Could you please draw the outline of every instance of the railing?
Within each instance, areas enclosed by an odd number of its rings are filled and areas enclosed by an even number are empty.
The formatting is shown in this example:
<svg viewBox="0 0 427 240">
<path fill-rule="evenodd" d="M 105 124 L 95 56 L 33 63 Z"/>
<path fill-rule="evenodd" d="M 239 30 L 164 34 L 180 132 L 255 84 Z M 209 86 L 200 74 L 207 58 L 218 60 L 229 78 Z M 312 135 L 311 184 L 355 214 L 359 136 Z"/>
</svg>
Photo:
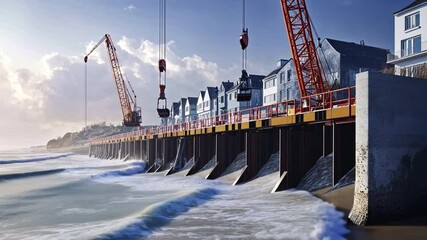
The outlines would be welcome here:
<svg viewBox="0 0 427 240">
<path fill-rule="evenodd" d="M 286 116 L 290 116 L 304 113 L 354 105 L 356 102 L 356 91 L 355 86 L 351 87 L 335 90 L 302 98 L 299 100 L 294 99 L 290 100 L 287 100 L 266 106 L 262 106 L 246 109 L 236 112 L 231 112 L 213 117 L 186 122 L 178 124 L 148 128 L 142 128 L 136 131 L 95 139 L 94 141 L 108 141 L 116 139 L 127 138 L 131 137 L 170 133 L 199 129 L 209 127 L 260 120 L 269 119 L 273 117 Z"/>
<path fill-rule="evenodd" d="M 427 41 L 423 41 L 420 46 L 416 47 L 414 45 L 414 47 L 398 51 L 397 51 L 394 53 L 389 53 L 387 56 L 387 62 L 392 61 L 411 56 L 427 51 Z"/>
</svg>

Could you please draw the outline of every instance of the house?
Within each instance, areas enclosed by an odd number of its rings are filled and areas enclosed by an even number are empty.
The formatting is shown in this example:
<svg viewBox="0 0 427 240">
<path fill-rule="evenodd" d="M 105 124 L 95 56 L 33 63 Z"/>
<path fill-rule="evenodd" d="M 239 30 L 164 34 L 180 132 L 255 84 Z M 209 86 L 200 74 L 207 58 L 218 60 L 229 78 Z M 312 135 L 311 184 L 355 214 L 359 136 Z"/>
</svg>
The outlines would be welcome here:
<svg viewBox="0 0 427 240">
<path fill-rule="evenodd" d="M 197 112 L 196 110 L 198 118 L 199 119 L 205 118 L 203 117 L 204 109 L 204 101 L 205 91 L 200 91 L 199 96 L 198 94 L 197 107 Z"/>
<path fill-rule="evenodd" d="M 187 97 L 185 107 L 185 122 L 190 122 L 197 119 L 197 102 L 198 98 L 196 97 Z"/>
<path fill-rule="evenodd" d="M 326 38 L 322 41 L 318 53 L 319 59 L 322 65 L 330 87 L 336 89 L 355 86 L 356 74 L 363 71 L 383 71 L 387 66 L 387 58 L 388 50 L 365 45 L 363 41 L 359 44 Z M 263 106 L 286 100 L 300 99 L 300 93 L 297 76 L 295 71 L 293 58 L 289 60 L 279 60 L 275 69 L 263 79 Z M 344 97 L 347 95 L 339 93 L 334 97 Z"/>
<path fill-rule="evenodd" d="M 179 123 L 180 113 L 179 109 L 180 105 L 180 102 L 173 102 L 171 106 L 170 111 L 169 124 L 175 124 Z"/>
<path fill-rule="evenodd" d="M 262 106 L 263 94 L 263 87 L 262 80 L 266 77 L 262 75 L 249 75 L 250 81 L 251 81 L 252 91 L 251 100 L 246 102 L 238 102 L 237 99 L 237 92 L 239 85 L 240 84 L 235 85 L 226 92 L 228 100 L 227 107 L 227 111 L 230 112 L 235 112 L 250 108 L 256 107 L 258 106 Z"/>
<path fill-rule="evenodd" d="M 321 47 L 318 51 L 318 55 L 321 62 L 330 87 L 334 89 L 344 88 L 346 87 L 355 86 L 356 74 L 365 71 L 383 71 L 387 66 L 387 56 L 389 52 L 388 50 L 371 46 L 365 45 L 364 40 L 359 43 L 348 42 L 326 38 L 321 43 Z"/>
<path fill-rule="evenodd" d="M 416 77 L 426 77 L 425 71 L 427 71 L 427 4 L 427 0 L 417 0 L 400 10 L 394 13 L 395 43 L 395 51 L 393 54 L 389 54 L 387 63 L 395 65 L 395 74 Z"/>
<path fill-rule="evenodd" d="M 185 122 L 185 107 L 187 102 L 187 98 L 181 98 L 181 100 L 179 102 L 179 110 L 178 110 L 179 112 L 178 117 L 176 123 L 176 124 Z"/>
<path fill-rule="evenodd" d="M 226 92 L 232 88 L 234 84 L 232 82 L 228 81 L 226 82 L 222 82 L 218 90 L 217 104 L 218 106 L 218 115 L 221 115 L 227 113 L 228 101 L 227 94 Z"/>
<path fill-rule="evenodd" d="M 298 87 L 298 83 L 296 80 L 296 75 L 295 75 L 293 62 L 290 58 L 290 60 L 279 59 L 277 63 L 276 69 L 269 74 L 262 80 L 263 84 L 263 106 L 269 105 L 288 99 L 292 99 L 298 94 L 294 91 L 299 91 Z"/>
<path fill-rule="evenodd" d="M 218 113 L 218 106 L 217 102 L 218 92 L 218 88 L 216 87 L 207 87 L 205 91 L 204 102 L 203 106 L 204 106 L 203 112 L 202 114 L 203 118 L 209 118 L 217 115 Z"/>
</svg>

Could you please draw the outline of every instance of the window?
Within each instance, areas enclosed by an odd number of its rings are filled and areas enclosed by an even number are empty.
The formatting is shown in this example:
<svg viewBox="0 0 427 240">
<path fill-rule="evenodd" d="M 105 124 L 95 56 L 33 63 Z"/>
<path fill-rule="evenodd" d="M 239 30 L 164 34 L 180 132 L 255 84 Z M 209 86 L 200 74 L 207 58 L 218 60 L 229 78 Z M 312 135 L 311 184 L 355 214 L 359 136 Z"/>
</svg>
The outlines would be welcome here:
<svg viewBox="0 0 427 240">
<path fill-rule="evenodd" d="M 199 103 L 198 106 L 198 110 L 201 110 L 202 108 L 202 103 Z"/>
<path fill-rule="evenodd" d="M 405 30 L 407 30 L 420 26 L 420 12 L 413 14 L 405 17 Z"/>
<path fill-rule="evenodd" d="M 286 90 L 286 94 L 287 100 L 290 100 L 291 98 L 290 94 L 290 90 L 288 87 Z"/>
<path fill-rule="evenodd" d="M 231 100 L 232 96 L 231 92 L 229 95 L 229 100 Z"/>
<path fill-rule="evenodd" d="M 220 99 L 220 103 L 224 103 L 224 96 L 221 96 Z"/>
<path fill-rule="evenodd" d="M 187 107 L 185 109 L 187 113 L 189 110 L 189 106 L 185 106 Z"/>
<path fill-rule="evenodd" d="M 420 35 L 415 37 L 407 39 L 401 41 L 401 51 L 402 56 L 400 57 L 404 57 L 407 56 L 421 52 L 421 37 Z"/>
<path fill-rule="evenodd" d="M 209 107 L 209 102 L 208 100 L 205 104 L 205 107 Z"/>
<path fill-rule="evenodd" d="M 234 92 L 234 99 L 237 99 L 237 92 Z"/>
<path fill-rule="evenodd" d="M 264 89 L 270 88 L 275 86 L 275 82 L 276 78 L 275 78 L 265 81 L 265 85 Z"/>
<path fill-rule="evenodd" d="M 285 74 L 283 71 L 280 75 L 280 83 L 283 83 L 285 80 Z"/>
<path fill-rule="evenodd" d="M 266 103 L 275 102 L 276 100 L 276 94 L 270 94 L 272 95 L 268 95 L 264 97 L 264 103 Z"/>
<path fill-rule="evenodd" d="M 292 70 L 290 68 L 287 72 L 287 81 L 291 81 Z"/>
</svg>

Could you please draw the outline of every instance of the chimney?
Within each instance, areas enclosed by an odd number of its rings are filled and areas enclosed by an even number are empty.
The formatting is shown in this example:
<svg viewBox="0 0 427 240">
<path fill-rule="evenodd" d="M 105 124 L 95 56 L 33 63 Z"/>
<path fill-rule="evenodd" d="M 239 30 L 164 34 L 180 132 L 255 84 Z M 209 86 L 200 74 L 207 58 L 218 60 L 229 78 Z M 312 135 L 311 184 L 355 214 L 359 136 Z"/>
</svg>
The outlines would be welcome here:
<svg viewBox="0 0 427 240">
<path fill-rule="evenodd" d="M 277 61 L 277 67 L 281 67 L 285 65 L 286 64 L 286 60 L 282 59 L 281 59 Z"/>
<path fill-rule="evenodd" d="M 360 45 L 364 46 L 365 45 L 365 41 L 363 40 L 361 40 L 360 43 Z"/>
</svg>

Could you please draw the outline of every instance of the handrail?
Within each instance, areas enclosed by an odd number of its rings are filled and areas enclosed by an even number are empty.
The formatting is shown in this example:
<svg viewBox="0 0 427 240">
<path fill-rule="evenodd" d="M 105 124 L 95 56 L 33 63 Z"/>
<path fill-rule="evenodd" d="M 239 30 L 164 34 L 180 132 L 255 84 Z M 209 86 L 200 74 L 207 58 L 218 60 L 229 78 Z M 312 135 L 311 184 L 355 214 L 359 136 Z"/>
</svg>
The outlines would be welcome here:
<svg viewBox="0 0 427 240">
<path fill-rule="evenodd" d="M 356 102 L 356 89 L 354 85 L 353 87 L 349 87 L 330 91 L 305 97 L 298 100 L 294 99 L 286 100 L 269 105 L 245 109 L 235 112 L 230 112 L 212 117 L 194 120 L 177 124 L 147 128 L 142 128 L 135 131 L 94 139 L 89 143 L 111 141 L 111 140 L 159 134 L 173 133 L 210 127 L 238 123 L 268 119 L 280 116 L 288 116 L 310 112 L 354 105 Z"/>
</svg>

